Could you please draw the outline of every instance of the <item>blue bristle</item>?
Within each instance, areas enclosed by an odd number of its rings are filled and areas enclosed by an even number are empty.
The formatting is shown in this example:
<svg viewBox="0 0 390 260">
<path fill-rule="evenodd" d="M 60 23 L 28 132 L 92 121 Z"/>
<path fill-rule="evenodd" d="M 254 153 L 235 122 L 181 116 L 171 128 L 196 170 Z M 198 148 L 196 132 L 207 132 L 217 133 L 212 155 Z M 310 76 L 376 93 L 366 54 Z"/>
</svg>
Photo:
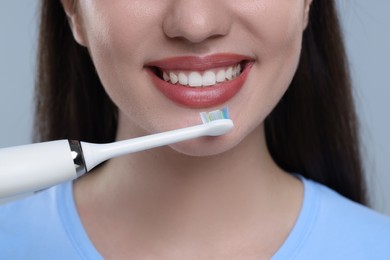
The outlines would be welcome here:
<svg viewBox="0 0 390 260">
<path fill-rule="evenodd" d="M 229 112 L 227 107 L 224 107 L 223 110 L 222 108 L 223 116 L 225 119 L 230 119 L 230 117 Z"/>
<path fill-rule="evenodd" d="M 222 109 L 209 112 L 201 112 L 200 115 L 203 123 L 208 123 L 216 120 L 223 119 L 230 119 L 229 112 L 227 107 L 222 108 Z"/>
</svg>

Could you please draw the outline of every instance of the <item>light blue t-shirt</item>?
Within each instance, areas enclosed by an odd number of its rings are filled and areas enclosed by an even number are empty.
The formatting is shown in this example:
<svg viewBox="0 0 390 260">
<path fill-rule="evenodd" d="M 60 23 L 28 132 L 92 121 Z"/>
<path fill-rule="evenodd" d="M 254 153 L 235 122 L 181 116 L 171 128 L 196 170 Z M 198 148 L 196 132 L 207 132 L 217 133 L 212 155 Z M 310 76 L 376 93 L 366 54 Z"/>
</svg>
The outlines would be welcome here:
<svg viewBox="0 0 390 260">
<path fill-rule="evenodd" d="M 390 259 L 390 219 L 369 209 L 344 198 L 328 188 L 312 181 L 301 178 L 304 184 L 304 198 L 301 212 L 293 229 L 285 242 L 272 259 L 352 259 L 356 260 L 363 259 Z M 46 190 L 24 199 L 0 207 L 0 259 L 38 259 L 43 260 L 50 259 L 84 259 L 88 260 L 103 259 L 90 241 L 82 225 L 74 203 L 72 184 L 69 182 Z"/>
</svg>

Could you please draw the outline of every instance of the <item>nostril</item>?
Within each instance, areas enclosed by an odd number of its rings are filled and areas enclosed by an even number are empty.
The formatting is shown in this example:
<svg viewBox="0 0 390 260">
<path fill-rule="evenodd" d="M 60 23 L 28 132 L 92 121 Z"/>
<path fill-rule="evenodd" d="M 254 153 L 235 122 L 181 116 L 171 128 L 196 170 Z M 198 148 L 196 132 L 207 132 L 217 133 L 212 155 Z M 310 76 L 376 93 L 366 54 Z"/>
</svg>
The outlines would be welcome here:
<svg viewBox="0 0 390 260">
<path fill-rule="evenodd" d="M 164 33 L 168 38 L 178 40 L 189 42 L 195 44 L 208 40 L 222 37 L 228 34 L 230 30 L 232 21 L 230 16 L 225 12 L 221 12 L 221 7 L 216 3 L 219 1 L 207 1 L 189 0 L 187 1 L 177 1 L 173 10 L 167 14 L 163 22 L 163 29 Z"/>
</svg>

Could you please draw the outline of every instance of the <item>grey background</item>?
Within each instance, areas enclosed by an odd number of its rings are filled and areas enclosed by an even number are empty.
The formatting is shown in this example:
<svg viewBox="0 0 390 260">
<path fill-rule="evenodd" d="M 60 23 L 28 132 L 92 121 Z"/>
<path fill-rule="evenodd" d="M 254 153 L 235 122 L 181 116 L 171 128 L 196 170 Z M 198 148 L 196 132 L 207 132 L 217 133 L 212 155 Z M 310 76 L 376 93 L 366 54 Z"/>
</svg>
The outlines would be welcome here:
<svg viewBox="0 0 390 260">
<path fill-rule="evenodd" d="M 390 0 L 353 0 L 338 0 L 348 53 L 350 58 L 352 76 L 355 87 L 355 93 L 362 130 L 362 136 L 364 148 L 364 159 L 373 207 L 377 210 L 390 215 L 390 167 L 388 163 L 390 152 L 390 122 L 389 118 L 390 108 L 389 100 L 390 92 Z M 38 10 L 39 1 L 11 0 L 3 1 L 0 10 L 0 148 L 10 146 L 31 143 L 33 105 L 33 89 L 34 81 Z"/>
</svg>

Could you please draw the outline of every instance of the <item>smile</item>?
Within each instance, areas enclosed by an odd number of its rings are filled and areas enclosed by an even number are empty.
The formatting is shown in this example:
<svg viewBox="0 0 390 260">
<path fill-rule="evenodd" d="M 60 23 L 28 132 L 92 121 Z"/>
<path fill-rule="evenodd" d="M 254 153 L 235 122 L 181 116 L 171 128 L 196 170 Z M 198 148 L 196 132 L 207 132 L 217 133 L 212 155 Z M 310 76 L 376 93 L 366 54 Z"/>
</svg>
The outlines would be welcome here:
<svg viewBox="0 0 390 260">
<path fill-rule="evenodd" d="M 173 84 L 179 84 L 184 86 L 195 87 L 207 87 L 215 85 L 218 83 L 224 83 L 222 82 L 233 80 L 241 74 L 241 64 L 237 64 L 237 65 L 209 70 L 203 72 L 199 71 L 158 71 L 157 69 L 157 74 L 164 80 Z"/>
<path fill-rule="evenodd" d="M 190 56 L 188 57 L 176 57 L 153 62 L 147 64 L 146 68 L 154 84 L 159 91 L 172 101 L 178 104 L 194 108 L 203 108 L 221 105 L 236 95 L 243 86 L 253 64 L 253 60 L 248 57 L 234 54 L 219 54 L 203 57 Z"/>
</svg>

